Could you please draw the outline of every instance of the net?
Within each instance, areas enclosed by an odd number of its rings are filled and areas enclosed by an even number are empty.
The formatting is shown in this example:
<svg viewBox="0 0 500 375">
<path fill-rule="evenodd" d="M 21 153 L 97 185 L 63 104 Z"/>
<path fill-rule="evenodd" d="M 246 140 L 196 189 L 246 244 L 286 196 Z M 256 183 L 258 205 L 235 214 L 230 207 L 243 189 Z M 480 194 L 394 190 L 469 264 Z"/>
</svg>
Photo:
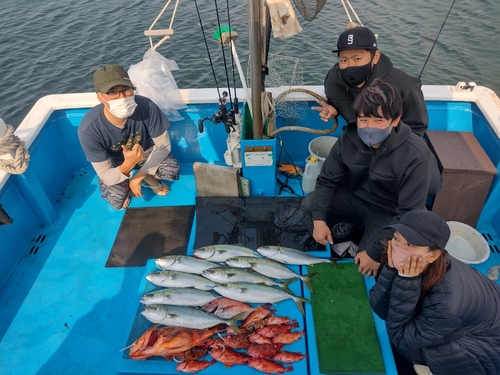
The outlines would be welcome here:
<svg viewBox="0 0 500 375">
<path fill-rule="evenodd" d="M 304 19 L 308 21 L 312 21 L 322 9 L 327 1 L 325 0 L 292 0 L 295 6 Z"/>
<path fill-rule="evenodd" d="M 293 94 L 287 95 L 280 95 L 295 86 L 303 86 L 303 73 L 298 58 L 274 54 L 269 54 L 267 64 L 269 72 L 265 79 L 266 92 L 271 93 L 274 103 L 275 116 L 283 118 L 288 118 L 303 119 L 308 109 L 308 105 L 307 101 L 301 101 L 293 100 Z"/>
</svg>

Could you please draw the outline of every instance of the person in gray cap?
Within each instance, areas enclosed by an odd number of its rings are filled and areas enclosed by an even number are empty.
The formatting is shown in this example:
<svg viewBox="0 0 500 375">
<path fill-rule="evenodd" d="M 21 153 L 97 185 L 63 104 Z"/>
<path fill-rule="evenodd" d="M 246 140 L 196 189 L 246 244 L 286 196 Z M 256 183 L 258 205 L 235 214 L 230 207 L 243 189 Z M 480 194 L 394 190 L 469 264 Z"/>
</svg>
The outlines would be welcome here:
<svg viewBox="0 0 500 375">
<path fill-rule="evenodd" d="M 341 115 L 347 123 L 355 119 L 351 106 L 354 100 L 364 88 L 376 79 L 381 79 L 394 85 L 400 93 L 403 99 L 403 114 L 402 121 L 411 127 L 412 131 L 421 137 L 428 128 L 428 115 L 421 87 L 421 80 L 411 76 L 399 69 L 394 67 L 390 59 L 379 51 L 376 37 L 369 28 L 358 26 L 344 31 L 340 35 L 337 42 L 337 49 L 333 50 L 339 57 L 339 62 L 332 67 L 327 74 L 324 83 L 324 87 L 327 103 L 318 101 L 321 106 L 312 108 L 319 111 L 321 119 L 325 121 Z"/>
<path fill-rule="evenodd" d="M 79 140 L 86 157 L 97 173 L 102 196 L 116 209 L 126 208 L 130 202 L 130 196 L 139 197 L 143 195 L 142 187 L 148 188 L 158 195 L 167 195 L 171 188 L 160 180 L 176 181 L 179 177 L 180 164 L 171 153 L 171 144 L 167 130 L 171 124 L 156 104 L 148 98 L 136 95 L 134 87 L 125 69 L 118 65 L 104 65 L 94 72 L 94 87 L 100 104 L 89 110 L 82 120 L 78 130 Z M 137 168 L 137 173 L 131 173 Z"/>
<path fill-rule="evenodd" d="M 387 227 L 394 232 L 392 239 L 386 242 L 381 273 L 369 293 L 370 304 L 375 313 L 385 321 L 390 340 L 400 354 L 412 363 L 417 374 L 449 375 L 469 375 L 473 374 L 494 375 L 500 374 L 500 290 L 500 286 L 475 269 L 450 256 L 446 250 L 450 234 L 449 225 L 438 215 L 428 210 L 413 210 L 402 216 L 400 222 Z"/>
</svg>

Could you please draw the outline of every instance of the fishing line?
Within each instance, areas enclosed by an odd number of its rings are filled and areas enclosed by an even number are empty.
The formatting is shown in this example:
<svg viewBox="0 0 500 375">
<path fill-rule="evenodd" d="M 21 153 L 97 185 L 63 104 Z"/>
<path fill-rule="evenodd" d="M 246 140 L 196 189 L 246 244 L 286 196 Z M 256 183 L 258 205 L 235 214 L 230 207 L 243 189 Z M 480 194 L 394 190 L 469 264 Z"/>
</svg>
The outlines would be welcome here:
<svg viewBox="0 0 500 375">
<path fill-rule="evenodd" d="M 198 17 L 204 40 L 211 68 L 213 74 L 216 87 L 218 94 L 220 100 L 221 96 L 214 68 L 212 59 L 207 41 L 200 14 L 197 2 L 197 0 L 195 0 L 195 5 L 197 12 Z"/>
<path fill-rule="evenodd" d="M 226 78 L 228 90 L 230 106 L 231 110 L 233 109 L 232 96 L 231 98 L 230 82 L 229 78 L 227 65 L 224 47 L 222 40 L 222 34 L 220 38 L 220 43 L 223 59 Z M 221 27 L 219 13 L 218 9 L 217 0 L 214 0 L 215 7 L 217 19 L 217 21 L 219 33 L 221 33 Z M 228 14 L 228 19 L 229 17 L 229 12 Z M 231 30 L 228 31 L 231 32 Z"/>
<path fill-rule="evenodd" d="M 439 31 L 434 42 L 428 55 L 426 59 L 422 69 L 418 77 L 419 78 L 421 78 L 421 76 L 425 68 L 427 63 L 441 33 L 448 18 L 456 1 L 457 0 L 453 0 L 452 4 L 447 14 Z"/>
</svg>

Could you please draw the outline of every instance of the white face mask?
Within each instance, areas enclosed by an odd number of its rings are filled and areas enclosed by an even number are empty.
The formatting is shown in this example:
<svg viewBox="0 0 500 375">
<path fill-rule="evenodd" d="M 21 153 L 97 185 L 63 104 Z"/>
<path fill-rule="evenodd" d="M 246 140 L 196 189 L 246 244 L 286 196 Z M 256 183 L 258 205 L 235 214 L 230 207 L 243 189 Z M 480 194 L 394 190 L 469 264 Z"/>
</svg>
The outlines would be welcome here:
<svg viewBox="0 0 500 375">
<path fill-rule="evenodd" d="M 137 105 L 134 99 L 134 95 L 129 97 L 121 98 L 105 102 L 109 105 L 109 111 L 116 117 L 121 119 L 125 119 L 131 116 L 134 112 L 137 106 Z"/>
</svg>

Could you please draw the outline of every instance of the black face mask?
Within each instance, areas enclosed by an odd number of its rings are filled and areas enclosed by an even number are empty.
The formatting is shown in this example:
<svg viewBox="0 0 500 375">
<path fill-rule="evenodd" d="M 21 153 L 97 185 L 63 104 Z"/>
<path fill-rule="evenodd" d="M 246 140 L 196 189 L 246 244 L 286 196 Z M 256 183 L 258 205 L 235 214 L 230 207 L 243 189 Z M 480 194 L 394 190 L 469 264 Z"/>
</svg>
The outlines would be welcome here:
<svg viewBox="0 0 500 375">
<path fill-rule="evenodd" d="M 371 60 L 368 64 L 361 66 L 350 67 L 342 69 L 340 69 L 340 73 L 342 77 L 348 84 L 352 86 L 356 86 L 366 81 L 371 73 L 372 69 Z"/>
</svg>

